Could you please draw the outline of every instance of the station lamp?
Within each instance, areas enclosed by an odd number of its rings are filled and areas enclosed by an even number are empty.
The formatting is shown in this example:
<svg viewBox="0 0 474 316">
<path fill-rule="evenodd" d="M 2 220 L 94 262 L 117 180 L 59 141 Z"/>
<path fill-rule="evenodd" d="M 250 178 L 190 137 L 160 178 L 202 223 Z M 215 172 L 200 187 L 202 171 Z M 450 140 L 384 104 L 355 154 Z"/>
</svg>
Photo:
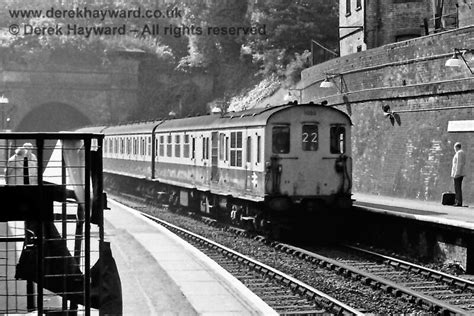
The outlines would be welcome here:
<svg viewBox="0 0 474 316">
<path fill-rule="evenodd" d="M 320 87 L 323 88 L 332 88 L 336 87 L 339 92 L 339 93 L 343 94 L 348 92 L 347 86 L 344 79 L 342 74 L 338 73 L 325 73 L 325 77 L 324 81 L 321 82 Z M 339 87 L 336 83 L 335 80 L 336 76 L 340 78 L 339 83 Z"/>
<path fill-rule="evenodd" d="M 474 74 L 474 72 L 470 66 L 469 63 L 470 62 L 474 61 L 474 56 L 471 56 L 470 61 L 468 62 L 466 59 L 466 54 L 474 54 L 474 49 L 456 48 L 454 48 L 454 53 L 452 57 L 446 61 L 445 66 L 448 67 L 462 67 L 463 63 L 468 68 L 471 74 Z"/>
<path fill-rule="evenodd" d="M 1 110 L 0 108 L 1 114 L 1 123 L 0 128 L 3 130 L 7 129 L 10 123 L 10 118 L 9 116 L 5 117 L 5 114 L 7 110 L 6 108 L 2 108 Z M 9 103 L 9 99 L 2 94 L 0 97 L 0 105 L 3 106 L 7 106 Z"/>
<path fill-rule="evenodd" d="M 330 81 L 329 77 L 328 79 L 327 77 L 320 85 L 321 88 L 331 88 L 335 87 L 335 86 L 334 82 Z"/>
<path fill-rule="evenodd" d="M 2 94 L 0 97 L 0 104 L 7 104 L 9 103 L 9 99 Z"/>
</svg>

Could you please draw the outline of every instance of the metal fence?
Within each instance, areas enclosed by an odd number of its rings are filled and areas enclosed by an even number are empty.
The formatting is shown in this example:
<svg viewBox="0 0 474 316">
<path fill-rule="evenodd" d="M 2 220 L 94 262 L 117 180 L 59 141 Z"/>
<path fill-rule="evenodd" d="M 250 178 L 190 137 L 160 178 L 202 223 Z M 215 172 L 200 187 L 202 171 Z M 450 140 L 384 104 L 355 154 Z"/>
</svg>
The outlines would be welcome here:
<svg viewBox="0 0 474 316">
<path fill-rule="evenodd" d="M 102 287 L 102 264 L 98 254 L 108 245 L 104 242 L 103 215 L 105 201 L 102 185 L 102 135 L 94 134 L 62 133 L 0 133 L 0 314 L 18 314 L 22 313 L 88 315 L 98 308 Z"/>
</svg>

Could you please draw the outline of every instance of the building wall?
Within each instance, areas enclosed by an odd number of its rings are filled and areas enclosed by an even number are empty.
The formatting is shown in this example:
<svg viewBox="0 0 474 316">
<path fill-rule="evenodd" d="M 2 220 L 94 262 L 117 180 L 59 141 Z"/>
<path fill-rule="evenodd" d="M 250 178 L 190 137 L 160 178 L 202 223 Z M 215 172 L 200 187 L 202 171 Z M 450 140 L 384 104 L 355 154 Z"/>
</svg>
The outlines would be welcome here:
<svg viewBox="0 0 474 316">
<path fill-rule="evenodd" d="M 339 20 L 340 54 L 342 56 L 347 55 L 362 50 L 366 50 L 365 38 L 363 29 L 359 29 L 357 28 L 364 25 L 364 20 L 365 8 L 363 0 L 340 0 L 340 4 L 344 4 L 339 6 Z M 351 10 L 346 10 L 346 4 L 349 2 L 351 6 Z"/>
<path fill-rule="evenodd" d="M 465 181 L 465 192 L 474 192 L 474 139 L 473 135 L 447 134 L 448 120 L 474 119 L 474 110 L 470 108 L 445 110 L 446 108 L 465 106 L 474 106 L 474 77 L 466 67 L 452 69 L 445 67 L 446 60 L 451 57 L 454 47 L 474 47 L 474 25 L 456 30 L 444 32 L 379 47 L 339 58 L 308 68 L 302 72 L 303 102 L 319 102 L 326 100 L 330 106 L 335 106 L 352 113 L 353 129 L 354 191 L 424 199 L 439 199 L 442 192 L 453 189 L 450 176 L 451 162 L 454 142 L 459 141 L 464 142 L 469 161 L 468 174 Z M 404 113 L 400 113 L 402 126 L 393 126 L 383 113 L 382 108 L 387 103 L 394 111 L 439 108 L 443 110 Z M 325 79 L 325 73 L 336 73 L 341 75 L 334 78 L 337 88 L 329 89 L 319 88 L 320 83 Z M 465 197 L 474 202 L 474 193 Z"/>
<path fill-rule="evenodd" d="M 76 66 L 60 63 L 42 64 L 33 62 L 22 64 L 10 61 L 0 63 L 0 89 L 9 99 L 10 108 L 0 108 L 0 129 L 10 129 L 16 132 L 16 128 L 30 112 L 48 104 L 65 104 L 72 107 L 89 119 L 92 124 L 103 124 L 107 122 L 116 122 L 124 120 L 131 109 L 137 106 L 138 73 L 138 61 L 131 59 L 116 57 L 111 59 L 109 64 L 101 66 Z M 51 113 L 50 119 L 60 119 L 59 114 Z M 8 125 L 3 120 L 7 114 L 10 118 Z"/>
<path fill-rule="evenodd" d="M 375 47 L 407 39 L 421 36 L 423 33 L 422 29 L 423 19 L 430 15 L 430 10 L 429 1 L 423 0 L 401 1 L 393 0 L 389 1 L 375 0 L 369 1 L 373 3 L 369 8 L 378 12 L 378 24 L 376 28 L 378 29 L 378 35 L 377 40 L 372 47 Z M 374 8 L 375 6 L 379 8 Z"/>
<path fill-rule="evenodd" d="M 474 25 L 474 3 L 470 0 L 458 0 L 459 10 L 459 26 L 462 27 L 468 26 L 470 25 Z"/>
<path fill-rule="evenodd" d="M 364 26 L 364 33 L 357 33 L 345 38 L 343 37 L 351 31 L 347 29 L 340 29 L 340 48 L 342 56 L 357 52 L 357 46 L 364 42 L 366 43 L 362 46 L 363 50 L 372 48 L 429 34 L 436 33 L 434 20 L 436 0 L 366 0 L 361 2 L 361 9 L 356 9 L 356 0 L 340 0 L 340 11 L 339 18 L 340 26 L 357 25 Z M 441 27 L 446 30 L 455 28 L 468 26 L 474 24 L 474 10 L 473 5 L 470 0 L 444 0 L 443 13 L 444 16 L 441 21 Z M 348 1 L 351 3 L 351 10 L 350 14 L 346 13 L 346 5 Z M 427 19 L 427 25 L 428 30 L 425 29 L 424 19 Z M 458 20 L 456 23 L 456 16 Z"/>
</svg>

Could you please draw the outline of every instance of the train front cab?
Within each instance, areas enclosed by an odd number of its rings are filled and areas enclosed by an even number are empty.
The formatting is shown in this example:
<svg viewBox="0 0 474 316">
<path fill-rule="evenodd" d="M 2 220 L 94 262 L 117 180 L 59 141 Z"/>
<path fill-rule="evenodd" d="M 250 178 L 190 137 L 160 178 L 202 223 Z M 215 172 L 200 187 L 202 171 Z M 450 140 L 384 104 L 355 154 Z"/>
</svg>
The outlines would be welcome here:
<svg viewBox="0 0 474 316">
<path fill-rule="evenodd" d="M 266 172 L 265 199 L 267 207 L 274 212 L 305 212 L 321 213 L 334 208 L 345 208 L 351 206 L 351 178 L 352 168 L 350 140 L 351 136 L 351 121 L 345 113 L 334 109 L 321 106 L 301 105 L 289 111 L 285 110 L 276 113 L 269 119 L 266 131 L 266 139 L 270 140 L 266 145 Z"/>
</svg>

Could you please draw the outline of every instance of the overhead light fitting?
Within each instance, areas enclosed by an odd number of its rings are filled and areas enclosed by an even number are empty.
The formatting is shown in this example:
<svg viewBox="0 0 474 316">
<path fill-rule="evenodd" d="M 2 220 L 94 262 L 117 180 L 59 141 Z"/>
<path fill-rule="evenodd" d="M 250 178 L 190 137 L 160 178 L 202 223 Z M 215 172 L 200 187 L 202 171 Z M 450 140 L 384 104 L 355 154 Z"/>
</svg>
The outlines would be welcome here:
<svg viewBox="0 0 474 316">
<path fill-rule="evenodd" d="M 326 78 L 321 82 L 320 87 L 323 88 L 332 88 L 336 87 L 339 92 L 339 93 L 344 94 L 348 92 L 347 86 L 344 79 L 342 74 L 338 73 L 325 73 Z M 335 80 L 336 77 L 339 77 L 339 83 L 337 84 Z"/>
<path fill-rule="evenodd" d="M 335 87 L 335 86 L 334 82 L 333 82 L 329 80 L 331 79 L 327 78 L 325 80 L 321 82 L 320 87 L 323 88 L 331 88 Z"/>
<path fill-rule="evenodd" d="M 9 99 L 2 94 L 0 97 L 0 104 L 7 104 L 9 103 Z"/>
<path fill-rule="evenodd" d="M 457 54 L 454 54 L 453 57 L 452 57 L 446 61 L 445 66 L 450 67 L 461 67 L 463 65 L 463 61 L 459 58 L 458 58 Z"/>
<path fill-rule="evenodd" d="M 462 49 L 454 48 L 454 53 L 452 57 L 446 61 L 445 66 L 448 67 L 462 67 L 463 63 L 468 68 L 471 74 L 474 74 L 474 73 L 468 62 L 465 57 L 466 54 L 469 53 L 473 54 L 474 53 L 474 49 L 468 49 L 460 48 Z M 470 62 L 472 62 L 474 58 L 471 57 Z"/>
</svg>

